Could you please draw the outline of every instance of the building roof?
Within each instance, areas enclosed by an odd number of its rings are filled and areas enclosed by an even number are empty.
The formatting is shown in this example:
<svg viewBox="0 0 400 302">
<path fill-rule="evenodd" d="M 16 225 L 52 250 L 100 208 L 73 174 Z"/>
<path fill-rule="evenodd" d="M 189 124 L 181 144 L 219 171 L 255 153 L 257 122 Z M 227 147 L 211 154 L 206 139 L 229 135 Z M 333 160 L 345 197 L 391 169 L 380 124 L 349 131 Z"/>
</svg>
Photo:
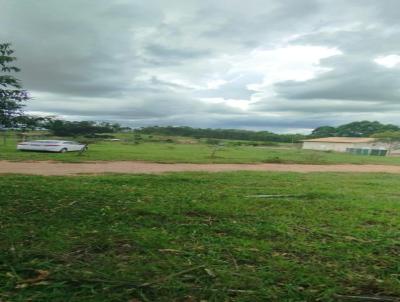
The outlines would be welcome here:
<svg viewBox="0 0 400 302">
<path fill-rule="evenodd" d="M 376 139 L 374 138 L 354 137 L 324 137 L 326 138 L 308 139 L 302 141 L 305 142 L 318 142 L 337 143 L 368 143 L 376 141 Z"/>
</svg>

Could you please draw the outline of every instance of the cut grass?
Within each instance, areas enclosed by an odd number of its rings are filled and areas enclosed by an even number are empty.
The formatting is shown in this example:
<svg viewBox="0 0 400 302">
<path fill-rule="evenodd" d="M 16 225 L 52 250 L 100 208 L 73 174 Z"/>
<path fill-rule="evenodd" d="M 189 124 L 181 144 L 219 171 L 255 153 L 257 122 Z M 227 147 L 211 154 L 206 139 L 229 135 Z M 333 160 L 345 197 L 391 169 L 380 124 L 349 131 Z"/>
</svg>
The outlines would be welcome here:
<svg viewBox="0 0 400 302">
<path fill-rule="evenodd" d="M 399 264 L 400 244 L 400 196 L 398 192 L 400 181 L 399 176 L 380 174 L 335 174 L 329 173 L 311 174 L 238 172 L 213 174 L 197 173 L 158 175 L 130 175 L 62 177 L 0 176 L 0 300 L 12 301 L 201 301 L 334 301 L 335 294 L 375 296 L 400 296 L 400 268 Z M 246 196 L 274 194 L 291 196 L 264 199 Z"/>
<path fill-rule="evenodd" d="M 377 164 L 400 165 L 400 157 L 392 157 L 364 156 L 340 153 L 303 150 L 288 146 L 288 148 L 240 146 L 225 146 L 215 152 L 215 156 L 212 156 L 214 146 L 207 145 L 203 143 L 191 144 L 146 142 L 138 144 L 118 142 L 100 142 L 89 145 L 89 151 L 79 156 L 75 153 L 58 154 L 54 153 L 32 152 L 22 152 L 16 150 L 16 141 L 11 139 L 6 146 L 0 144 L 0 160 L 12 160 L 16 161 L 31 160 L 51 160 L 65 162 L 108 161 L 126 161 L 130 160 L 149 161 L 167 163 L 274 163 L 328 164 Z"/>
</svg>

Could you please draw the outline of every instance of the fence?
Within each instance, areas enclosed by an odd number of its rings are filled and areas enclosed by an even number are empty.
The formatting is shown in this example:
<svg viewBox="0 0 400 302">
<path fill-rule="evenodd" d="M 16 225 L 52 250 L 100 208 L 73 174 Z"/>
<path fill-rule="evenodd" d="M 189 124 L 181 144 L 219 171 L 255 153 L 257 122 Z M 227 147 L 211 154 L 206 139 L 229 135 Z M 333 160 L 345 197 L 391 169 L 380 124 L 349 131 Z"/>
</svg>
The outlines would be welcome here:
<svg viewBox="0 0 400 302">
<path fill-rule="evenodd" d="M 348 148 L 347 147 L 346 152 L 353 154 L 360 155 L 364 155 L 381 156 L 386 156 L 388 151 L 384 149 L 379 149 L 361 148 Z"/>
</svg>

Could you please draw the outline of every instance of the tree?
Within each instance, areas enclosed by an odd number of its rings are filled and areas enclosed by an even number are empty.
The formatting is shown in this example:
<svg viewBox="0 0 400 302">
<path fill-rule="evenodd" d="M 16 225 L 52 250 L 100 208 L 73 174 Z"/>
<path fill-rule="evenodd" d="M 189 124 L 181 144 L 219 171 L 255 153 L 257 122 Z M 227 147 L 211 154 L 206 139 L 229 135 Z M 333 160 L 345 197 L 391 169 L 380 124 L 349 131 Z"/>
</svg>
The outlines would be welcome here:
<svg viewBox="0 0 400 302">
<path fill-rule="evenodd" d="M 377 138 L 379 142 L 380 141 L 388 145 L 388 154 L 389 156 L 392 151 L 393 150 L 400 149 L 400 131 L 384 131 L 386 132 L 376 133 L 370 137 Z"/>
<path fill-rule="evenodd" d="M 267 131 L 256 131 L 233 129 L 211 129 L 193 128 L 185 126 L 178 127 L 172 126 L 168 126 L 164 127 L 160 126 L 151 126 L 142 128 L 138 131 L 144 134 L 152 134 L 172 136 L 176 136 L 193 137 L 198 139 L 203 138 L 225 139 L 238 140 L 258 141 L 275 142 L 296 142 L 306 138 L 305 136 L 300 134 L 277 134 Z"/>
<path fill-rule="evenodd" d="M 336 128 L 331 126 L 320 126 L 322 127 L 317 127 L 317 128 L 313 130 L 310 136 L 315 137 L 329 137 L 336 136 Z"/>
<path fill-rule="evenodd" d="M 30 100 L 27 91 L 23 89 L 19 80 L 12 75 L 12 74 L 20 71 L 20 69 L 11 65 L 17 58 L 13 56 L 14 50 L 11 49 L 11 43 L 4 43 L 0 45 L 0 109 L 0 126 L 5 128 L 14 126 L 16 123 L 16 117 L 22 115 L 22 110 L 25 101 Z"/>
<path fill-rule="evenodd" d="M 15 121 L 22 130 L 27 130 L 25 129 L 33 130 L 36 128 L 44 128 L 46 123 L 52 118 L 50 117 L 45 117 L 30 115 L 25 115 L 25 114 L 19 116 L 15 118 Z"/>
<path fill-rule="evenodd" d="M 50 130 L 54 135 L 59 136 L 73 136 L 75 137 L 81 135 L 85 135 L 94 136 L 101 133 L 114 133 L 115 131 L 116 124 L 112 125 L 108 123 L 97 123 L 93 121 L 67 121 L 56 119 L 49 119 L 44 125 L 44 127 Z"/>
<path fill-rule="evenodd" d="M 388 131 L 399 131 L 400 129 L 399 127 L 391 124 L 383 124 L 377 121 L 357 121 L 359 122 L 354 122 L 343 125 L 337 127 L 337 132 L 338 136 L 368 137 L 376 133 Z"/>
<path fill-rule="evenodd" d="M 322 126 L 317 128 L 312 131 L 311 137 L 329 137 L 333 136 L 346 137 L 369 137 L 374 134 L 383 132 L 392 131 L 400 131 L 400 127 L 392 124 L 383 124 L 377 121 L 357 121 L 335 127 L 327 126 Z"/>
</svg>

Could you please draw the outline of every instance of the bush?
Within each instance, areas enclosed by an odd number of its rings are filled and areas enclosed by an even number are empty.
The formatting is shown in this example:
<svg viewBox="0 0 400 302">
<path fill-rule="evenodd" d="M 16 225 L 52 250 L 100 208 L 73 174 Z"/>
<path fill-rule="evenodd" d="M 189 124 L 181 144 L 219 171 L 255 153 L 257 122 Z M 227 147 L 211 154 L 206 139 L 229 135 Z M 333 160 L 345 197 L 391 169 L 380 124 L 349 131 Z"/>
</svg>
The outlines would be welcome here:
<svg viewBox="0 0 400 302">
<path fill-rule="evenodd" d="M 92 122 L 93 121 L 85 121 L 75 122 L 60 120 L 51 120 L 44 126 L 51 131 L 54 135 L 63 137 L 64 136 L 68 136 L 91 135 L 95 135 L 101 133 L 112 133 L 117 130 L 117 126 L 113 124 Z"/>
<path fill-rule="evenodd" d="M 91 134 L 83 136 L 86 138 L 92 138 L 107 139 L 115 138 L 115 136 L 106 134 Z"/>
<path fill-rule="evenodd" d="M 211 145 L 216 145 L 220 144 L 220 140 L 211 138 L 207 138 L 209 139 L 206 139 L 205 143 Z"/>
</svg>

